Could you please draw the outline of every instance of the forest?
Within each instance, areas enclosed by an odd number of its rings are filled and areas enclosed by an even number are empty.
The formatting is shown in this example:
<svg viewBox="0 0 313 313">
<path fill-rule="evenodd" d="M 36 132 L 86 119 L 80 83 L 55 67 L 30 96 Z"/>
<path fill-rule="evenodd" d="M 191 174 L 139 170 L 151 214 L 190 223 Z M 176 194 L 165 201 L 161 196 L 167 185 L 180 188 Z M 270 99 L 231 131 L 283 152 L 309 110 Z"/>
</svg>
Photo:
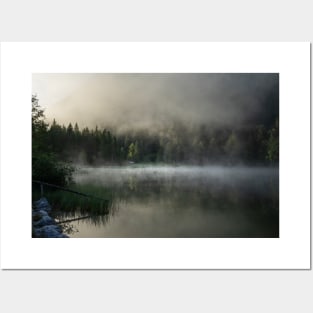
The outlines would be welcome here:
<svg viewBox="0 0 313 313">
<path fill-rule="evenodd" d="M 46 122 L 44 111 L 40 106 L 38 96 L 32 96 L 32 148 L 33 178 L 65 185 L 70 178 L 74 168 L 69 164 L 108 165 L 120 165 L 138 163 L 161 163 L 177 165 L 181 164 L 200 165 L 212 164 L 235 165 L 262 165 L 277 164 L 279 159 L 279 128 L 278 115 L 273 114 L 266 124 L 248 124 L 233 126 L 223 126 L 201 124 L 197 125 L 187 125 L 178 120 L 173 120 L 171 124 L 156 132 L 133 130 L 126 133 L 121 133 L 109 128 L 95 126 L 94 128 L 81 127 L 74 121 L 66 125 L 60 125 L 55 119 L 50 125 Z"/>
</svg>

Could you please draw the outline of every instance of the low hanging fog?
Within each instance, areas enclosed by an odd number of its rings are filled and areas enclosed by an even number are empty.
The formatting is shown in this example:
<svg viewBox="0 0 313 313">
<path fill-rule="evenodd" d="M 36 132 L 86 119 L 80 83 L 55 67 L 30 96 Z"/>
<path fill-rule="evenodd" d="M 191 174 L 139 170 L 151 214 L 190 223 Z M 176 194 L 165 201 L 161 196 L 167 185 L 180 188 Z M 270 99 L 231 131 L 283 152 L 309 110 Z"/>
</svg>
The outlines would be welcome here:
<svg viewBox="0 0 313 313">
<path fill-rule="evenodd" d="M 250 168 L 246 167 L 198 166 L 149 166 L 136 168 L 132 167 L 85 167 L 75 174 L 75 181 L 81 185 L 93 185 L 99 188 L 108 189 L 114 194 L 113 214 L 104 221 L 87 221 L 80 223 L 75 223 L 78 233 L 72 236 L 77 237 L 220 237 L 278 237 L 279 230 L 278 225 L 279 208 L 278 189 L 278 168 Z"/>
<path fill-rule="evenodd" d="M 49 125 L 43 127 L 39 123 L 37 137 L 33 135 L 33 155 L 40 155 L 39 147 L 47 152 L 44 158 L 51 153 L 64 164 L 69 161 L 75 163 L 75 170 L 73 174 L 74 188 L 81 188 L 85 193 L 95 195 L 110 202 L 111 207 L 107 215 L 92 218 L 81 216 L 71 225 L 78 230 L 70 236 L 83 237 L 126 237 L 130 238 L 193 237 L 279 237 L 279 108 L 279 74 L 275 73 L 142 73 L 116 74 L 33 74 L 33 104 L 36 114 L 36 104 L 45 109 L 44 114 Z M 54 171 L 48 177 L 46 168 L 36 167 L 33 161 L 33 172 L 39 176 L 36 180 L 55 182 Z M 79 205 L 78 212 L 71 210 L 68 215 L 83 214 Z"/>
<path fill-rule="evenodd" d="M 239 166 L 235 167 L 215 166 L 162 166 L 122 167 L 110 166 L 112 167 L 90 167 L 82 166 L 75 174 L 75 181 L 81 184 L 94 184 L 107 187 L 108 186 L 123 187 L 124 183 L 134 182 L 142 184 L 154 184 L 152 183 L 169 184 L 172 186 L 189 186 L 192 188 L 204 186 L 210 185 L 210 188 L 217 188 L 218 184 L 224 187 L 235 185 L 245 189 L 257 189 L 253 184 L 257 177 L 259 182 L 270 181 L 273 177 L 278 178 L 278 168 L 250 167 L 245 167 Z M 261 192 L 262 188 L 257 191 Z"/>
<path fill-rule="evenodd" d="M 209 73 L 121 73 L 119 74 L 33 74 L 33 91 L 44 110 L 49 125 L 46 141 L 62 159 L 93 165 L 124 164 L 128 162 L 139 163 L 193 164 L 198 165 L 218 163 L 229 164 L 258 164 L 278 163 L 279 155 L 279 74 L 271 73 Z"/>
<path fill-rule="evenodd" d="M 126 132 L 130 130 L 141 130 L 158 131 L 176 121 L 189 125 L 210 124 L 220 126 L 227 126 L 250 125 L 256 123 L 268 123 L 278 110 L 278 74 L 181 74 L 155 73 L 151 74 L 33 74 L 33 93 L 37 95 L 50 123 L 54 118 L 60 123 L 66 125 L 77 122 L 80 126 L 113 128 L 118 132 Z"/>
</svg>

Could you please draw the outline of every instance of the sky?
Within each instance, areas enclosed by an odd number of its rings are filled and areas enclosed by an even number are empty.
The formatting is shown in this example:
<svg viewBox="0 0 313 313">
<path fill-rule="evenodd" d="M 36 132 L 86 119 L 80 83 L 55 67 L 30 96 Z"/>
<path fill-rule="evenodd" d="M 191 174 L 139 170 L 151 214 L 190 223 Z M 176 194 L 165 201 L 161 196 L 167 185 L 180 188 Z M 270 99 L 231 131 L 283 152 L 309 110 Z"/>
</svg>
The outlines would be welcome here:
<svg viewBox="0 0 313 313">
<path fill-rule="evenodd" d="M 174 120 L 190 125 L 210 124 L 221 126 L 239 126 L 260 123 L 266 123 L 270 116 L 278 115 L 278 96 L 279 74 L 271 73 L 241 73 L 236 74 L 218 73 L 158 73 L 82 74 L 69 74 L 35 73 L 33 77 L 32 92 L 38 96 L 40 106 L 44 107 L 47 120 L 50 124 L 54 117 L 58 123 L 66 125 L 77 122 L 80 127 L 112 127 L 123 133 L 129 130 L 143 130 L 148 129 L 157 131 L 162 127 L 170 125 Z"/>
</svg>

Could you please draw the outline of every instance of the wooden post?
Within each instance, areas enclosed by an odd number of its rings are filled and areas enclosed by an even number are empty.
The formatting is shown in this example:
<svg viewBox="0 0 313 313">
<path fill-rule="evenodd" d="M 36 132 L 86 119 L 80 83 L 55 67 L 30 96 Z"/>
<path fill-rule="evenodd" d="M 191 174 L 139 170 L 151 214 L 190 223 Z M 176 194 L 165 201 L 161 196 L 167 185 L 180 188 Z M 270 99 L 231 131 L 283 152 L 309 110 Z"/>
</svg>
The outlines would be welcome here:
<svg viewBox="0 0 313 313">
<path fill-rule="evenodd" d="M 41 192 L 41 197 L 43 197 L 43 184 L 40 184 Z"/>
</svg>

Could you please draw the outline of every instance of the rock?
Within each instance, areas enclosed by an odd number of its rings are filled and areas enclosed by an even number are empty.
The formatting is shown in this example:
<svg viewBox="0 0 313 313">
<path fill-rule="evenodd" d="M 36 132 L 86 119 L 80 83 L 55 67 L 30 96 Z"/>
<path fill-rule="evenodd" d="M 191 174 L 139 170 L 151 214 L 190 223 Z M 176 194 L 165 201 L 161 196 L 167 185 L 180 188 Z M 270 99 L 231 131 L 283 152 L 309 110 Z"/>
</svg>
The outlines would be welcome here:
<svg viewBox="0 0 313 313">
<path fill-rule="evenodd" d="M 48 216 L 42 216 L 38 221 L 34 221 L 33 224 L 35 227 L 41 227 L 47 225 L 51 225 L 55 224 L 55 223 L 54 219 L 47 215 Z"/>
<path fill-rule="evenodd" d="M 37 210 L 43 210 L 47 212 L 50 212 L 51 211 L 51 207 L 46 198 L 43 197 L 37 201 L 34 202 L 34 205 Z"/>
<path fill-rule="evenodd" d="M 32 214 L 33 219 L 38 217 L 42 218 L 41 217 L 45 216 L 49 216 L 47 212 L 43 210 L 34 210 L 33 209 Z"/>
<path fill-rule="evenodd" d="M 46 198 L 41 198 L 41 199 L 33 203 L 32 218 L 33 227 L 32 229 L 33 237 L 48 238 L 69 238 L 68 236 L 62 233 L 62 228 L 56 224 L 55 220 L 49 216 L 48 212 L 51 212 L 51 207 Z"/>
<path fill-rule="evenodd" d="M 35 232 L 36 236 L 46 238 L 56 238 L 60 237 L 61 234 L 62 236 L 62 231 L 60 227 L 56 225 L 47 225 L 39 228 L 35 228 Z"/>
</svg>

